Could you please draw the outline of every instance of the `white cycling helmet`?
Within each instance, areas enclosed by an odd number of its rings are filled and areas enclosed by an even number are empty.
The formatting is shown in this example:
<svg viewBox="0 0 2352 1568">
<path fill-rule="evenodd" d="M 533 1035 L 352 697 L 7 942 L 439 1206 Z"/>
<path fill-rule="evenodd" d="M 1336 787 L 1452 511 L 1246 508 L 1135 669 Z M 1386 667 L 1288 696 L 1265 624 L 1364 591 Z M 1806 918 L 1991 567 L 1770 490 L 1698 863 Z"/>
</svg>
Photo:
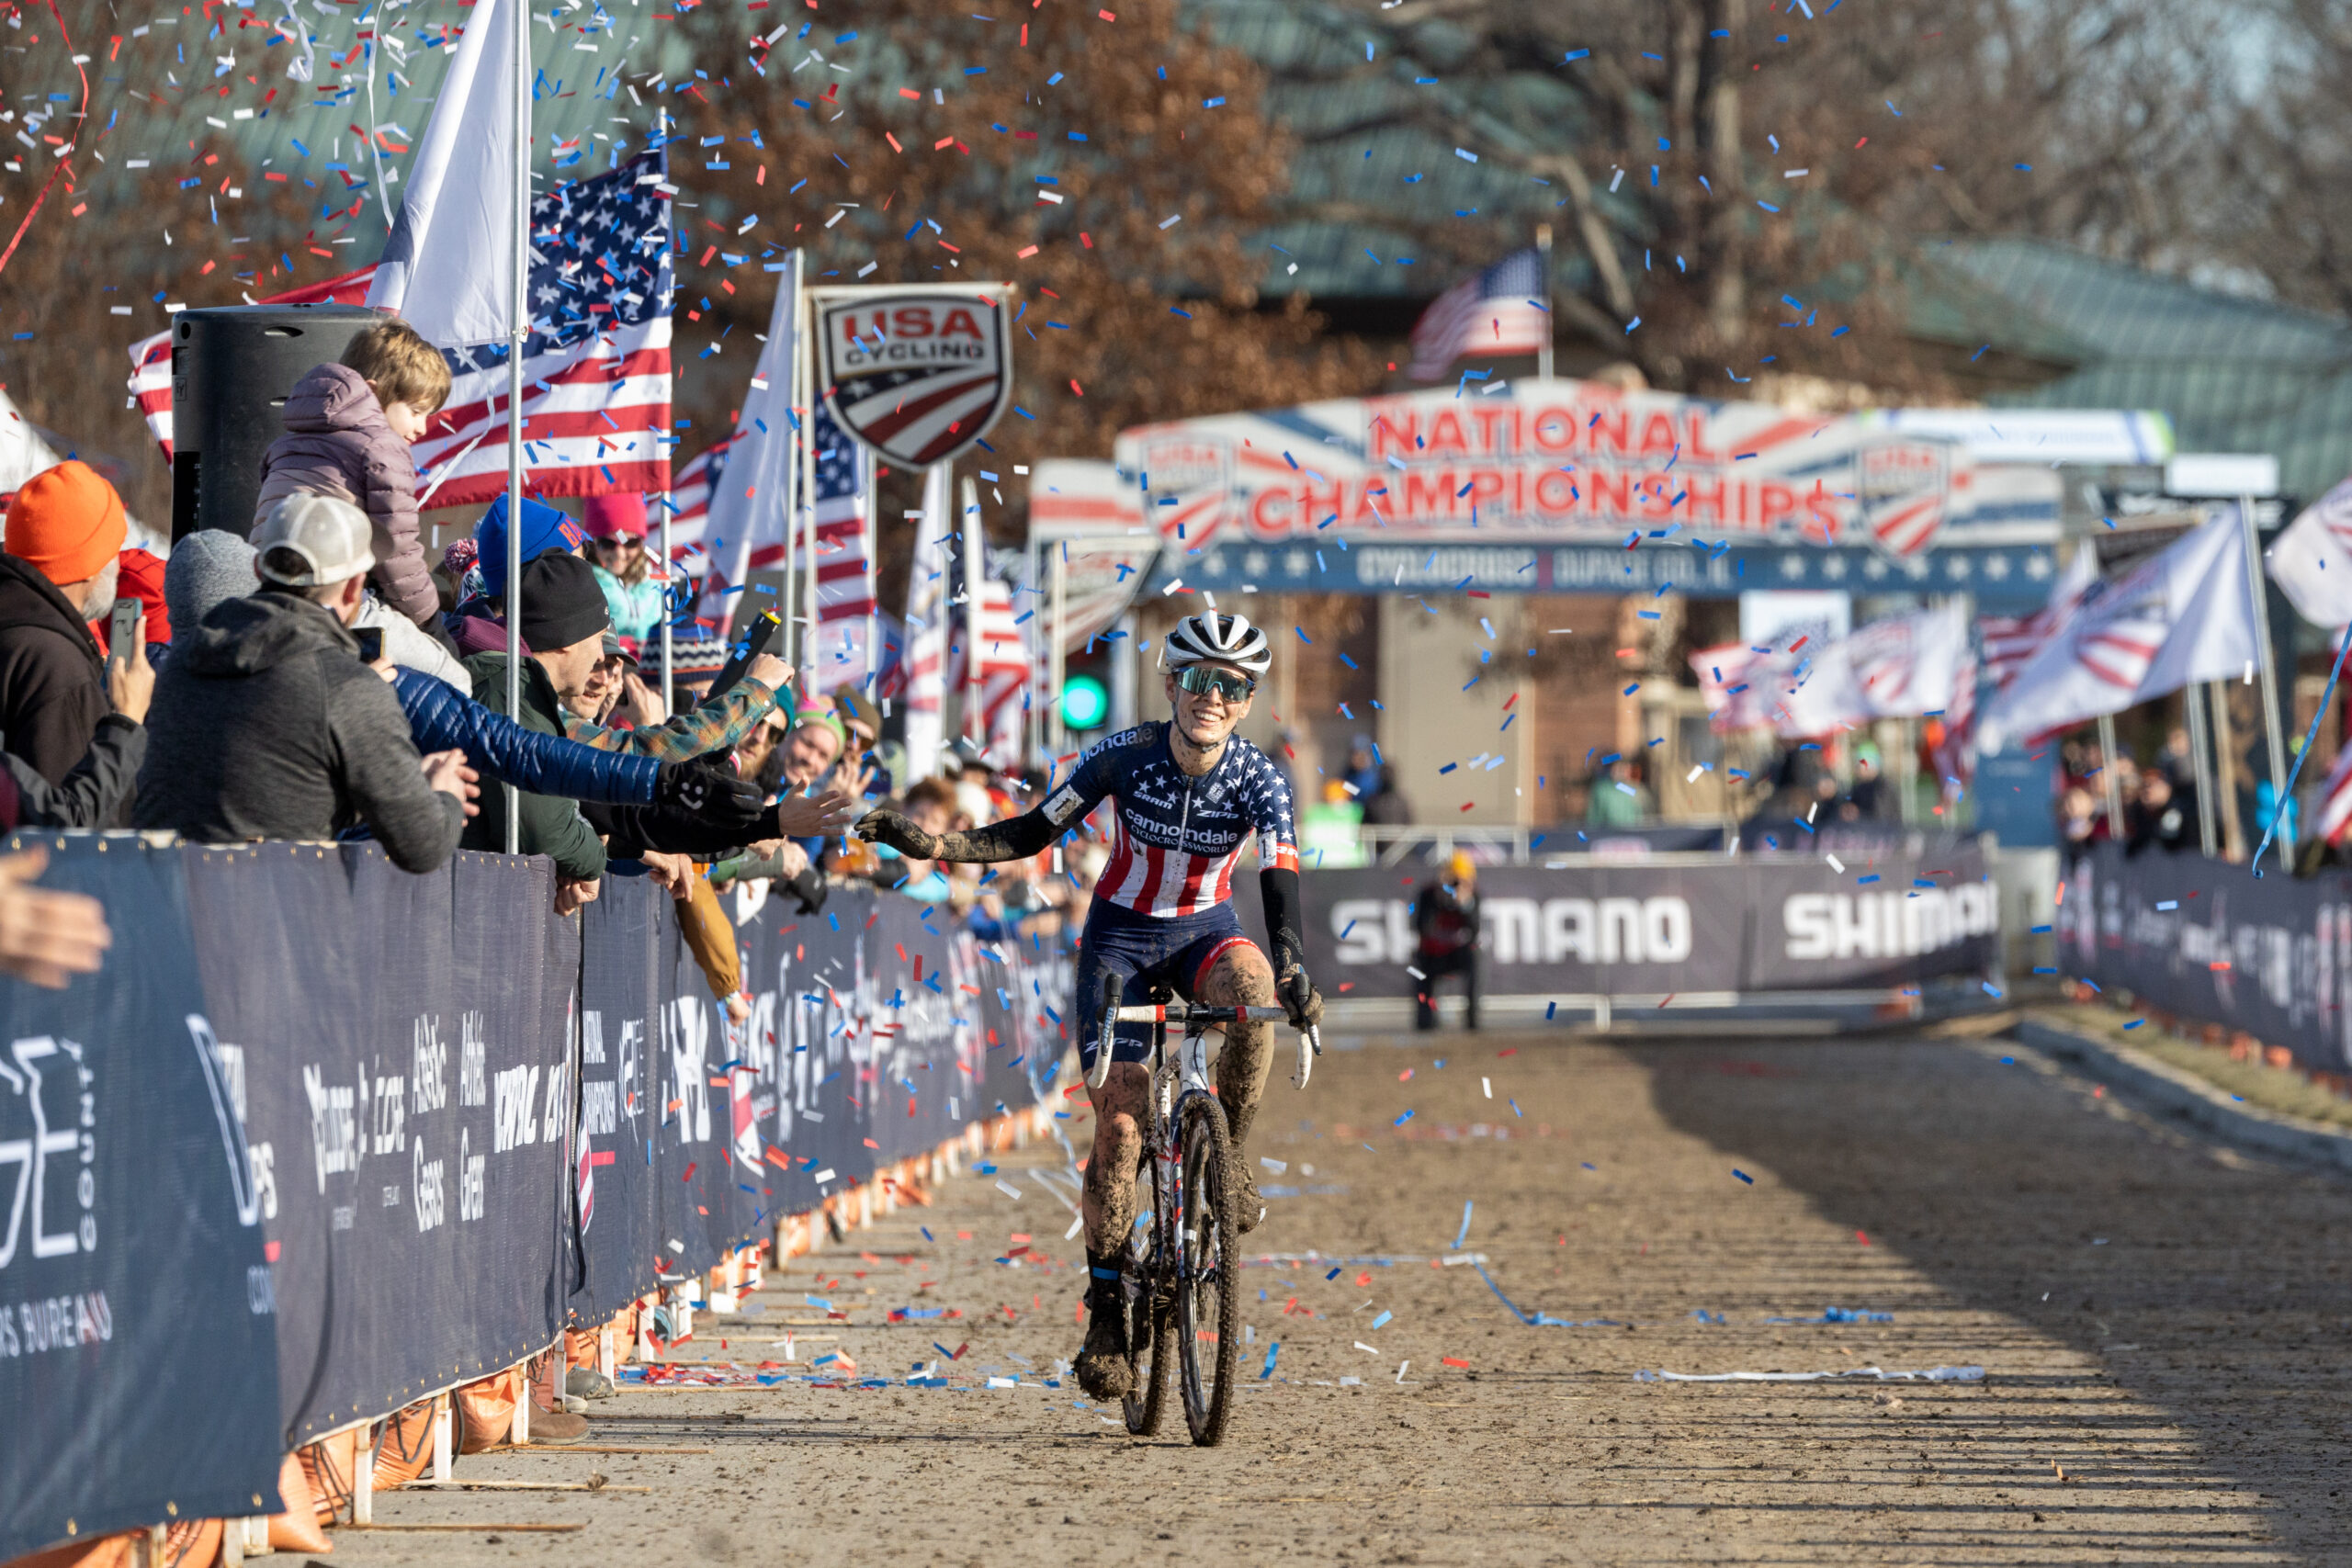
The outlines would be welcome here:
<svg viewBox="0 0 2352 1568">
<path fill-rule="evenodd" d="M 1162 667 L 1174 671 L 1197 662 L 1216 661 L 1235 664 L 1254 677 L 1263 675 L 1271 666 L 1271 651 L 1266 636 L 1244 616 L 1213 611 L 1182 619 L 1162 640 Z"/>
</svg>

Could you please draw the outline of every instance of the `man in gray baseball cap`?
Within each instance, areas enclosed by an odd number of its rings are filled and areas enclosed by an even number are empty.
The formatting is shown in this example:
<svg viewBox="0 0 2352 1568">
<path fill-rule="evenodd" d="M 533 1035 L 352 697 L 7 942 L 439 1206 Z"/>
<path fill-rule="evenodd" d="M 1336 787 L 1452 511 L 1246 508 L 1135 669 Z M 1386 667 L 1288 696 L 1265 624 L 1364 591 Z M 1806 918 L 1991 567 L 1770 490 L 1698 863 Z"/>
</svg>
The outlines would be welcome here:
<svg viewBox="0 0 2352 1568">
<path fill-rule="evenodd" d="M 173 658 L 158 682 L 149 717 L 150 741 L 132 820 L 141 829 L 168 829 L 202 842 L 234 842 L 256 839 L 327 840 L 363 824 L 401 869 L 423 874 L 448 860 L 471 807 L 475 775 L 458 750 L 420 759 L 398 700 L 382 674 L 364 661 L 350 626 L 360 610 L 373 557 L 368 514 L 338 498 L 300 493 L 281 501 L 251 536 L 260 592 L 217 604 L 197 627 L 175 631 Z"/>
</svg>

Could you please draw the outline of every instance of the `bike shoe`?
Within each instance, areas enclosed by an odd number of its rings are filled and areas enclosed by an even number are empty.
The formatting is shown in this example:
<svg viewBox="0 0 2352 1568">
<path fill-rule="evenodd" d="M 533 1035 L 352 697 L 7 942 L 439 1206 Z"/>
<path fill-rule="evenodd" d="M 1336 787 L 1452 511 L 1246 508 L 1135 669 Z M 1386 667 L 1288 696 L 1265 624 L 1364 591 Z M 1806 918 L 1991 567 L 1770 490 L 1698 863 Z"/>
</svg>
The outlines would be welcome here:
<svg viewBox="0 0 2352 1568">
<path fill-rule="evenodd" d="M 1123 1397 L 1133 1392 L 1133 1378 L 1128 1358 L 1128 1343 L 1123 1322 L 1124 1311 L 1116 1305 L 1092 1310 L 1084 1345 L 1074 1362 L 1074 1371 L 1081 1388 L 1091 1399 L 1107 1400 Z"/>
<path fill-rule="evenodd" d="M 1085 1297 L 1090 1320 L 1084 1344 L 1072 1367 L 1081 1386 L 1091 1398 L 1104 1400 L 1125 1396 L 1133 1389 L 1125 1292 L 1115 1258 L 1102 1258 L 1088 1250 L 1090 1280 Z"/>
<path fill-rule="evenodd" d="M 1235 1190 L 1238 1231 L 1245 1235 L 1255 1230 L 1264 1215 L 1265 1208 L 1252 1172 L 1245 1156 L 1237 1154 L 1233 1161 L 1230 1175 Z"/>
</svg>

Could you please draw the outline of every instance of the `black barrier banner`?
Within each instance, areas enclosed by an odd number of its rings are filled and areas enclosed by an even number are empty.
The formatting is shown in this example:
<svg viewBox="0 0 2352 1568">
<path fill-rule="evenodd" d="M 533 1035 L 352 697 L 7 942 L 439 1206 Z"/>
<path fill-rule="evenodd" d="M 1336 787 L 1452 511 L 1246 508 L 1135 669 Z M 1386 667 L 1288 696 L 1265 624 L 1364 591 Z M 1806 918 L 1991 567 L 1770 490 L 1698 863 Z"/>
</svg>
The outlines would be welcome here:
<svg viewBox="0 0 2352 1568">
<path fill-rule="evenodd" d="M 732 1022 L 684 946 L 667 897 L 640 879 L 614 878 L 588 915 L 583 939 L 579 1144 L 574 1191 L 582 1267 L 568 1304 L 573 1322 L 598 1323 L 660 1282 L 708 1269 L 730 1250 L 764 1235 L 777 1214 L 807 1212 L 898 1161 L 936 1148 L 972 1123 L 1034 1102 L 1057 1069 L 1069 1036 L 1061 1017 L 1069 965 L 1041 940 L 1025 944 L 1008 930 L 983 936 L 952 924 L 944 911 L 872 888 L 841 887 L 815 916 L 748 889 L 723 899 L 735 924 L 749 1017 Z"/>
<path fill-rule="evenodd" d="M 375 847 L 272 844 L 187 851 L 191 919 L 220 1053 L 244 1085 L 244 1124 L 269 1244 L 278 1312 L 277 1352 L 286 1447 L 400 1406 L 444 1386 L 494 1372 L 544 1348 L 558 1330 L 564 1183 L 572 1108 L 566 1020 L 579 962 L 578 920 L 555 919 L 548 862 L 462 853 L 443 870 L 419 877 L 398 871 Z"/>
<path fill-rule="evenodd" d="M 2069 867 L 2054 918 L 2061 969 L 2112 991 L 2128 991 L 2135 1003 L 2243 1031 L 2266 1043 L 2288 1046 L 2306 1068 L 2341 1073 L 2352 1066 L 2352 879 L 2334 871 L 2306 880 L 2276 871 L 2257 879 L 2245 868 L 2192 854 L 2149 851 L 2134 857 L 2104 843 Z"/>
<path fill-rule="evenodd" d="M 801 917 L 750 893 L 733 897 L 750 1012 L 733 1021 L 686 953 L 670 901 L 646 880 L 613 877 L 583 917 L 555 918 L 548 863 L 468 853 L 424 877 L 398 872 L 369 844 L 146 848 L 118 838 L 69 840 L 48 881 L 101 897 L 117 936 L 106 971 L 56 994 L 0 981 L 0 1554 L 167 1518 L 276 1512 L 278 1459 L 288 1448 L 522 1360 L 549 1344 L 563 1320 L 598 1321 L 658 1282 L 707 1268 L 786 1212 L 805 1210 L 1043 1092 L 1064 1055 L 1068 963 L 1056 947 L 872 889 L 838 889 L 824 913 Z"/>
<path fill-rule="evenodd" d="M 45 886 L 93 893 L 106 901 L 114 941 L 102 971 L 55 992 L 0 978 L 0 1560 L 163 1519 L 276 1512 L 281 1450 L 271 1271 L 265 1261 L 262 1206 L 238 1121 L 239 1080 L 216 1043 L 189 933 L 186 888 L 177 852 L 146 850 L 121 839 L 54 840 Z"/>
<path fill-rule="evenodd" d="M 1976 848 L 1957 846 L 1927 861 L 1892 857 L 1837 869 L 1815 859 L 1743 858 L 1693 864 L 1601 864 L 1484 867 L 1479 874 L 1487 992 L 1512 996 L 1757 992 L 1910 986 L 1930 976 L 1985 971 L 1997 958 L 1998 900 Z M 1411 904 L 1430 874 L 1424 867 L 1308 872 L 1303 877 L 1309 968 L 1326 995 L 1410 998 L 1418 983 L 1408 970 L 1419 953 Z"/>
</svg>

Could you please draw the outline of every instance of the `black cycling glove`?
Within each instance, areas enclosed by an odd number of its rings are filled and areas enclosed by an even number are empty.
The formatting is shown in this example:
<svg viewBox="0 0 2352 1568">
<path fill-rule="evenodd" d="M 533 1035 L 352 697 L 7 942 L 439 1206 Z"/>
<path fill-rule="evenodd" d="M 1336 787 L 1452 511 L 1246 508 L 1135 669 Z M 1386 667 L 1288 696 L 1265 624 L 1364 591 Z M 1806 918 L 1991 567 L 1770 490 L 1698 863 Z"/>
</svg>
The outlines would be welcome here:
<svg viewBox="0 0 2352 1568">
<path fill-rule="evenodd" d="M 1276 991 L 1294 1028 L 1301 1031 L 1319 1027 L 1325 1003 L 1300 964 L 1292 959 L 1276 977 Z"/>
<path fill-rule="evenodd" d="M 662 763 L 658 773 L 655 792 L 656 805 L 695 817 L 702 824 L 723 831 L 750 830 L 758 823 L 763 810 L 761 792 L 754 784 L 700 761 Z"/>
</svg>

